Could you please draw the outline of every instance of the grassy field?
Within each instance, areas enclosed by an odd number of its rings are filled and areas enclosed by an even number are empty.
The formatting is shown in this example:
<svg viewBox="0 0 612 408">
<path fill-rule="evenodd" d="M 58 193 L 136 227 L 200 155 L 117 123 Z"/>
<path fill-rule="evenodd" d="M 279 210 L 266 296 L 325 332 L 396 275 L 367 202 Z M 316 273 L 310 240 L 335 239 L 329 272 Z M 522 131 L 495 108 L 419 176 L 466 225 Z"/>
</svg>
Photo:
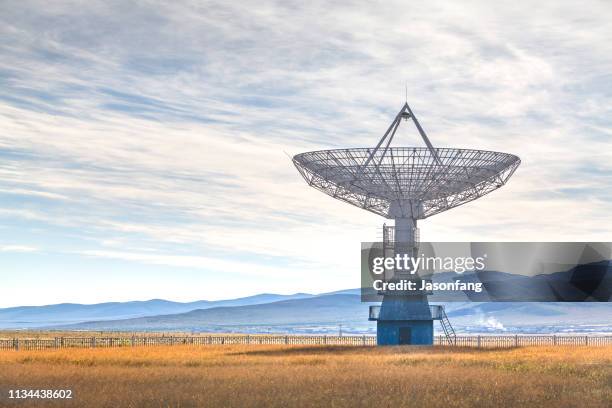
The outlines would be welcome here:
<svg viewBox="0 0 612 408">
<path fill-rule="evenodd" d="M 304 406 L 344 407 L 365 406 L 480 407 L 506 406 L 527 407 L 608 407 L 612 399 L 612 347 L 533 347 L 499 350 L 486 350 L 408 347 L 253 346 L 184 346 L 101 349 L 68 349 L 37 351 L 0 351 L 0 406 L 175 407 L 271 407 Z M 73 389 L 72 401 L 40 401 L 8 400 L 8 389 Z"/>
</svg>

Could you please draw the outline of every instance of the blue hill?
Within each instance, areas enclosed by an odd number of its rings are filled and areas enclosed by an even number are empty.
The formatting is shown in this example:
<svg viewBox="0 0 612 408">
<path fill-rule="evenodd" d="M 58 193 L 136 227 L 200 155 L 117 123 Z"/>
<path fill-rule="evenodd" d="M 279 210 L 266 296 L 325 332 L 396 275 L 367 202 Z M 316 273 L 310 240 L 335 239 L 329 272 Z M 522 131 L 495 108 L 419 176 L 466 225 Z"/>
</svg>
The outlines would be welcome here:
<svg viewBox="0 0 612 408">
<path fill-rule="evenodd" d="M 260 294 L 252 296 L 227 300 L 213 301 L 176 302 L 159 299 L 155 299 L 143 301 L 113 302 L 94 304 L 82 304 L 66 303 L 42 306 L 24 306 L 0 309 L 0 329 L 15 328 L 25 328 L 72 323 L 95 320 L 111 320 L 176 313 L 182 313 L 197 309 L 203 309 L 221 306 L 240 306 L 274 302 L 280 300 L 306 298 L 314 295 L 304 293 L 298 293 L 290 295 L 270 294 Z"/>
<path fill-rule="evenodd" d="M 291 295 L 263 294 L 242 298 L 218 301 L 202 301 L 183 303 L 156 299 L 145 301 L 101 303 L 93 305 L 63 304 L 44 306 L 0 309 L 0 328 L 38 328 L 72 330 L 178 331 L 259 333 L 264 332 L 291 333 L 337 333 L 341 324 L 346 333 L 374 333 L 375 323 L 367 321 L 369 304 L 361 302 L 359 289 L 349 289 L 318 295 L 300 293 Z M 612 303 L 592 302 L 584 303 L 472 302 L 471 301 L 432 302 L 445 305 L 449 316 L 454 326 L 461 332 L 593 332 L 612 332 Z"/>
<path fill-rule="evenodd" d="M 52 327 L 56 329 L 149 331 L 235 332 L 250 333 L 272 332 L 279 333 L 337 333 L 341 324 L 346 333 L 374 333 L 375 323 L 367 321 L 369 303 L 362 303 L 359 295 L 335 293 L 305 298 L 286 300 L 263 304 L 228 307 L 217 307 L 195 310 L 185 313 L 106 321 L 85 322 L 66 326 Z M 512 303 L 508 302 L 492 303 L 453 302 L 445 304 L 449 317 L 459 332 L 568 332 L 608 332 L 612 331 L 612 303 Z"/>
</svg>

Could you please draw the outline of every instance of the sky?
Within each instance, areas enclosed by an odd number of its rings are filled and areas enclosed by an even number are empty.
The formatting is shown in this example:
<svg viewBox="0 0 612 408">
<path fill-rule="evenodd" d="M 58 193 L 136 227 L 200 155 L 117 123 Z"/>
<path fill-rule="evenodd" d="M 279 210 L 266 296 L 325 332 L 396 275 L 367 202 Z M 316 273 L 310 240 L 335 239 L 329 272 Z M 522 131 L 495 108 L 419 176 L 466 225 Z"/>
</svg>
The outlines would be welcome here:
<svg viewBox="0 0 612 408">
<path fill-rule="evenodd" d="M 497 150 L 518 155 L 523 162 L 506 186 L 477 201 L 419 222 L 421 241 L 609 241 L 612 233 L 612 51 L 612 2 L 606 1 L 417 2 L 279 2 L 97 1 L 0 1 L 0 307 L 68 302 L 89 303 L 160 298 L 181 301 L 237 297 L 260 293 L 323 292 L 359 286 L 360 242 L 376 240 L 383 218 L 335 200 L 307 186 L 294 168 L 289 156 L 305 151 L 328 148 L 374 146 L 407 99 L 435 146 Z M 397 145 L 423 145 L 415 130 L 405 126 L 396 137 Z"/>
</svg>

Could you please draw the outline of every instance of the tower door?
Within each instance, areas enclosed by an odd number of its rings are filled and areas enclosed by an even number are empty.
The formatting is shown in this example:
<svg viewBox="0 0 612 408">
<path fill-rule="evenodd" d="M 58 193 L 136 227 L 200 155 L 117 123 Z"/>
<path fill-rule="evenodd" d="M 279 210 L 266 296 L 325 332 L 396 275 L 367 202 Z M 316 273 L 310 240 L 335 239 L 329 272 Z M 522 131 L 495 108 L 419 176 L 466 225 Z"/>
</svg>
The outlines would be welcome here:
<svg viewBox="0 0 612 408">
<path fill-rule="evenodd" d="M 399 343 L 400 345 L 405 344 L 411 344 L 411 328 L 409 327 L 400 327 L 399 330 Z"/>
</svg>

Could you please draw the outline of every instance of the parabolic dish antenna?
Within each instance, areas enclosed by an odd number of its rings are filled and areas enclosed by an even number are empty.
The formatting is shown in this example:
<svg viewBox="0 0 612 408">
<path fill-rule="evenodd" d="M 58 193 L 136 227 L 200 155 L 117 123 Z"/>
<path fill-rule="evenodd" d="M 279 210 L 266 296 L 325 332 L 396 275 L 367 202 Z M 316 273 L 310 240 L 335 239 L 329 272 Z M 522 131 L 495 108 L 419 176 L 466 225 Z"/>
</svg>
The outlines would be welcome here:
<svg viewBox="0 0 612 408">
<path fill-rule="evenodd" d="M 419 251 L 417 221 L 477 199 L 504 185 L 520 164 L 520 159 L 515 155 L 491 151 L 451 148 L 434 148 L 408 104 L 406 102 L 383 136 L 375 147 L 325 150 L 302 153 L 293 157 L 293 163 L 309 185 L 333 197 L 390 219 L 394 219 L 394 227 L 383 225 L 383 254 L 392 249 L 395 255 L 412 257 Z M 429 305 L 427 297 L 429 293 L 421 289 L 409 293 L 384 290 L 382 306 L 371 306 L 369 320 L 377 320 L 377 344 L 433 344 L 433 320 L 440 320 L 444 332 L 450 344 L 455 344 L 456 336 L 442 305 Z M 392 142 L 402 119 L 412 121 L 423 139 L 426 147 L 391 147 Z M 394 282 L 411 281 L 416 284 L 419 279 L 417 269 L 410 271 L 395 271 L 390 280 Z"/>
<path fill-rule="evenodd" d="M 325 150 L 302 153 L 293 157 L 293 163 L 309 185 L 335 198 L 388 218 L 402 218 L 423 219 L 479 198 L 504 185 L 519 165 L 521 160 L 515 155 L 492 151 L 451 148 L 434 148 L 409 106 L 406 102 L 386 132 L 375 147 Z M 390 147 L 402 119 L 411 119 L 422 137 L 426 147 Z"/>
</svg>

